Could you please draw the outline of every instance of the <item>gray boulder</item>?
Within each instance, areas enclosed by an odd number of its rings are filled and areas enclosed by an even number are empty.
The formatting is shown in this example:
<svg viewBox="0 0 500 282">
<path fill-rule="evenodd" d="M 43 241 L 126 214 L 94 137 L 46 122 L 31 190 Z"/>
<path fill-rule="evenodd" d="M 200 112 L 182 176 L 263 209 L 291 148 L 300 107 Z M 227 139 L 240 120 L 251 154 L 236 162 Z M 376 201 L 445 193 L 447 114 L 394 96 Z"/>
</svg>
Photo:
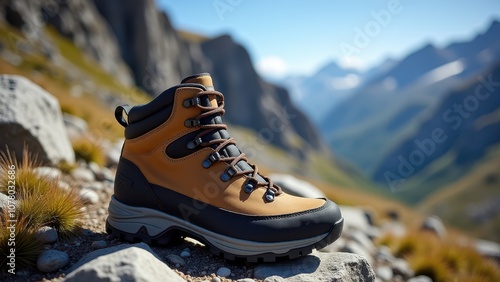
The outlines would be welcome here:
<svg viewBox="0 0 500 282">
<path fill-rule="evenodd" d="M 28 147 L 29 151 L 37 155 L 39 161 L 44 163 L 55 164 L 61 161 L 65 161 L 70 163 L 74 162 L 75 158 L 73 150 L 65 129 L 59 104 L 57 99 L 37 85 L 24 77 L 13 75 L 0 75 L 0 150 L 5 150 L 6 146 L 14 153 L 19 161 L 22 157 L 22 153 L 25 145 Z"/>
<path fill-rule="evenodd" d="M 291 175 L 285 174 L 273 174 L 269 176 L 273 181 L 275 183 L 282 187 L 285 192 L 292 195 L 304 197 L 309 198 L 323 198 L 327 196 L 323 193 L 320 189 L 308 182 L 297 178 Z"/>
<path fill-rule="evenodd" d="M 150 248 L 143 243 L 134 245 L 123 245 L 111 248 L 103 249 L 88 254 L 69 270 L 69 273 L 63 281 L 85 281 L 163 281 L 185 281 L 164 263 L 160 261 Z"/>
<path fill-rule="evenodd" d="M 358 255 L 345 253 L 322 253 L 314 252 L 313 254 L 297 259 L 271 264 L 262 264 L 257 266 L 254 270 L 254 278 L 261 279 L 272 278 L 271 281 L 303 282 L 312 281 L 375 281 L 375 275 L 371 267 L 364 257 Z"/>
</svg>

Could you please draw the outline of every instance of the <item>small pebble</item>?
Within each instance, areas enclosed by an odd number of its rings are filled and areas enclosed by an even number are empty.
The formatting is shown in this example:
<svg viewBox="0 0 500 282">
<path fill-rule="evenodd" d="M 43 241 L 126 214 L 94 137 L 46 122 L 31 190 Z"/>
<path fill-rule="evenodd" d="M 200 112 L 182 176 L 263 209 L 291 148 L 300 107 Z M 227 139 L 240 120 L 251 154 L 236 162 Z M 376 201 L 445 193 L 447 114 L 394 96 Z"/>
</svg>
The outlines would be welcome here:
<svg viewBox="0 0 500 282">
<path fill-rule="evenodd" d="M 77 247 L 81 246 L 81 243 L 80 242 L 76 242 L 73 244 Z"/>
<path fill-rule="evenodd" d="M 250 278 L 245 278 L 237 280 L 237 282 L 255 282 L 255 280 Z"/>
<path fill-rule="evenodd" d="M 52 272 L 57 270 L 67 265 L 69 261 L 69 258 L 67 253 L 55 250 L 46 250 L 41 253 L 37 260 L 37 267 L 40 271 L 45 272 Z"/>
<path fill-rule="evenodd" d="M 94 237 L 94 235 L 95 235 L 93 231 L 89 229 L 83 229 L 82 231 L 82 235 L 86 237 Z"/>
<path fill-rule="evenodd" d="M 66 182 L 61 180 L 59 181 L 58 182 L 58 187 L 63 190 L 70 190 L 71 188 L 71 186 Z"/>
<path fill-rule="evenodd" d="M 204 276 L 208 273 L 206 271 L 202 271 L 200 274 L 203 276 Z"/>
<path fill-rule="evenodd" d="M 58 179 L 60 178 L 62 174 L 60 170 L 56 168 L 50 167 L 38 167 L 33 170 L 38 176 L 43 177 L 44 177 L 51 180 Z"/>
<path fill-rule="evenodd" d="M 170 254 L 165 257 L 167 258 L 165 258 L 168 263 L 172 265 L 175 265 L 176 268 L 185 266 L 186 264 L 185 260 L 181 257 L 177 255 L 173 254 Z"/>
<path fill-rule="evenodd" d="M 103 208 L 99 208 L 97 212 L 99 216 L 100 215 L 105 215 L 106 214 L 106 210 Z"/>
<path fill-rule="evenodd" d="M 189 257 L 190 257 L 190 253 L 187 251 L 182 251 L 180 255 L 182 258 Z"/>
<path fill-rule="evenodd" d="M 95 179 L 95 177 L 93 173 L 89 169 L 81 168 L 75 168 L 71 173 L 72 176 L 77 180 L 83 181 L 86 182 L 93 182 Z"/>
<path fill-rule="evenodd" d="M 93 204 L 97 204 L 99 201 L 99 196 L 96 192 L 92 190 L 87 188 L 84 188 L 79 191 L 79 194 L 83 200 L 85 202 Z"/>
<path fill-rule="evenodd" d="M 211 282 L 221 282 L 221 279 L 218 277 L 213 277 L 211 280 Z"/>
<path fill-rule="evenodd" d="M 100 249 L 107 247 L 107 242 L 103 240 L 98 240 L 100 241 L 94 241 L 91 246 L 93 250 Z"/>
<path fill-rule="evenodd" d="M 51 227 L 47 226 L 43 226 L 36 231 L 36 235 L 38 238 L 42 243 L 53 243 L 57 241 L 58 237 L 58 235 L 57 230 Z"/>
<path fill-rule="evenodd" d="M 220 267 L 217 271 L 217 275 L 221 277 L 226 277 L 230 275 L 231 274 L 231 270 L 229 268 L 225 267 Z"/>
</svg>

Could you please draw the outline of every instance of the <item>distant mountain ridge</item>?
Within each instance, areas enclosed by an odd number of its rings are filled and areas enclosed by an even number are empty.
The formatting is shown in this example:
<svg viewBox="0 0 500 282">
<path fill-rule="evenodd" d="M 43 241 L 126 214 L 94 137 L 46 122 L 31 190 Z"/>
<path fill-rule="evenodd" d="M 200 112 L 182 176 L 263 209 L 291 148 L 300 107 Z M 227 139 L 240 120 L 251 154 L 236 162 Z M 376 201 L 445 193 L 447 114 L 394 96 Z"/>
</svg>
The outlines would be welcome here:
<svg viewBox="0 0 500 282">
<path fill-rule="evenodd" d="M 397 62 L 391 68 L 372 77 L 327 115 L 320 125 L 320 129 L 330 145 L 342 157 L 350 160 L 366 172 L 371 174 L 377 164 L 397 141 L 419 124 L 420 119 L 448 92 L 465 79 L 469 79 L 488 68 L 496 59 L 500 58 L 500 24 L 495 20 L 487 31 L 468 42 L 456 43 L 444 48 L 437 48 L 430 43 Z M 392 126 L 385 126 L 395 122 Z"/>
</svg>

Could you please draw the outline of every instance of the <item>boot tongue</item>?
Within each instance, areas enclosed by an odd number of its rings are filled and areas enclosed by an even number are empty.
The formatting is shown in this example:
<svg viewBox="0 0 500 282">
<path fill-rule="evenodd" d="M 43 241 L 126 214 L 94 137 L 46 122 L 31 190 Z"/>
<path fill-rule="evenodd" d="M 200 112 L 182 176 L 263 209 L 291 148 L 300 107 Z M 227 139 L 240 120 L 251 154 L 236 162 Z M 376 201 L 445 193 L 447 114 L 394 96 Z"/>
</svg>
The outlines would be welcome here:
<svg viewBox="0 0 500 282">
<path fill-rule="evenodd" d="M 208 91 L 214 90 L 214 88 L 211 76 L 207 73 L 201 73 L 184 78 L 181 82 L 181 84 L 192 83 L 203 85 Z M 216 99 L 214 95 L 208 95 L 208 104 L 209 102 L 212 107 L 218 107 L 218 104 Z"/>
<path fill-rule="evenodd" d="M 215 90 L 213 84 L 210 74 L 206 73 L 201 73 L 184 78 L 181 82 L 181 84 L 193 83 L 203 85 L 208 91 Z M 227 146 L 220 151 L 221 154 L 227 157 L 237 157 L 241 152 L 236 146 L 232 144 Z M 212 139 L 226 139 L 231 138 L 229 134 L 226 130 L 222 129 L 213 131 L 209 136 L 206 141 Z M 205 106 L 211 105 L 213 107 L 218 107 L 218 103 L 215 95 L 206 95 L 205 97 L 201 97 L 201 103 Z M 252 169 L 249 164 L 245 161 L 242 160 L 237 163 L 237 166 L 242 170 L 250 170 Z M 218 116 L 206 117 L 211 123 L 222 123 L 221 115 L 216 115 Z M 260 175 L 257 175 L 257 180 L 260 182 L 266 182 Z M 216 146 L 214 144 L 214 149 Z"/>
</svg>

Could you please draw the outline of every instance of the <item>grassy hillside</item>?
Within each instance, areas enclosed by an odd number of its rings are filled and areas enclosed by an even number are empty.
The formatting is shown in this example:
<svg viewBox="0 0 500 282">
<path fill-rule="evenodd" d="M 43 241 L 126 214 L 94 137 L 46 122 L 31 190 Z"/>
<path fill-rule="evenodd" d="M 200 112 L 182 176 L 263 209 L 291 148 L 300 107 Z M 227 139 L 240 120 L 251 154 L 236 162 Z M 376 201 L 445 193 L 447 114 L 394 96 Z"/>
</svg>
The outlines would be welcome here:
<svg viewBox="0 0 500 282">
<path fill-rule="evenodd" d="M 500 241 L 498 234 L 500 234 L 500 211 L 498 205 L 500 201 L 500 145 L 489 151 L 484 161 L 477 165 L 467 174 L 439 191 L 428 196 L 418 207 L 419 211 L 438 215 L 447 222 L 465 231 L 474 236 L 492 240 Z"/>
</svg>

